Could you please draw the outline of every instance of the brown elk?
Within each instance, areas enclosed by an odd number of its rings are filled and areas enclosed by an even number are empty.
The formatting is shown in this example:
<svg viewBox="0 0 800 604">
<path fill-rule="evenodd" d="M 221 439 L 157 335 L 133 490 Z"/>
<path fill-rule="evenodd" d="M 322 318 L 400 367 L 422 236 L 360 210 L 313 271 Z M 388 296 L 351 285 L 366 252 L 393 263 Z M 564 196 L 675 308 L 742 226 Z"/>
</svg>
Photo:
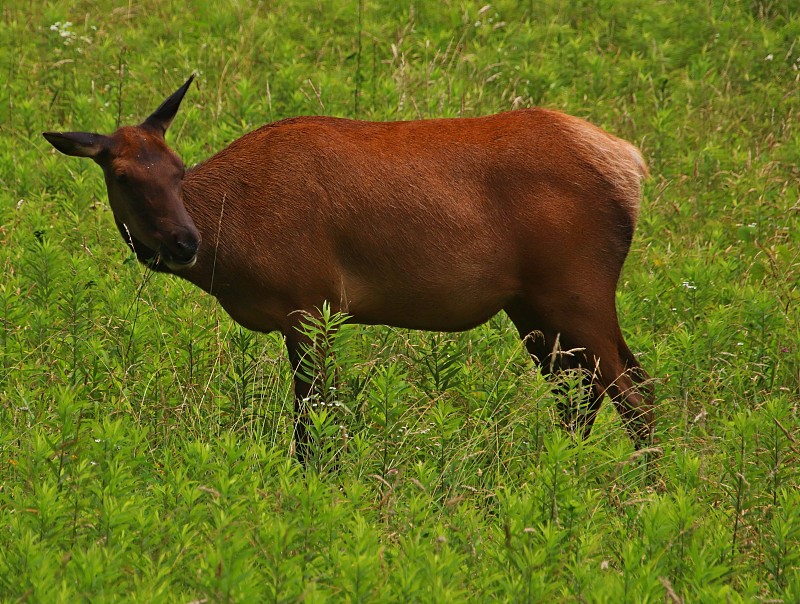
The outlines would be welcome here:
<svg viewBox="0 0 800 604">
<path fill-rule="evenodd" d="M 486 117 L 395 122 L 370 122 L 324 117 L 297 117 L 272 123 L 247 134 L 189 171 L 165 142 L 165 135 L 191 82 L 192 77 L 139 126 L 122 127 L 110 136 L 79 132 L 43 134 L 63 154 L 91 158 L 103 168 L 111 207 L 119 230 L 140 261 L 159 271 L 179 275 L 216 297 L 233 319 L 250 330 L 282 332 L 295 375 L 295 441 L 301 458 L 307 442 L 304 403 L 313 392 L 300 362 L 307 343 L 298 327 L 305 313 L 315 314 L 326 302 L 358 323 L 441 331 L 467 331 L 504 309 L 545 374 L 582 368 L 587 389 L 586 412 L 573 427 L 589 433 L 604 394 L 609 393 L 634 441 L 641 444 L 653 434 L 653 397 L 648 377 L 624 341 L 617 318 L 614 291 L 634 233 L 646 164 L 636 147 L 578 118 L 545 109 L 516 110 Z"/>
</svg>

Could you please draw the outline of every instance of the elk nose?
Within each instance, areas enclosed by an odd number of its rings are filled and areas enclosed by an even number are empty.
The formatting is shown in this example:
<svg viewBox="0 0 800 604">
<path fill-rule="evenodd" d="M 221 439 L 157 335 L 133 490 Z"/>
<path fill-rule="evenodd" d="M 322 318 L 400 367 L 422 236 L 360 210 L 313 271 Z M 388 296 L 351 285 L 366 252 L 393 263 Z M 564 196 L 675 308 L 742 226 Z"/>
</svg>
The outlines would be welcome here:
<svg viewBox="0 0 800 604">
<path fill-rule="evenodd" d="M 181 260 L 190 260 L 196 255 L 199 247 L 200 241 L 199 235 L 188 232 L 180 235 L 176 238 L 176 250 Z"/>
</svg>

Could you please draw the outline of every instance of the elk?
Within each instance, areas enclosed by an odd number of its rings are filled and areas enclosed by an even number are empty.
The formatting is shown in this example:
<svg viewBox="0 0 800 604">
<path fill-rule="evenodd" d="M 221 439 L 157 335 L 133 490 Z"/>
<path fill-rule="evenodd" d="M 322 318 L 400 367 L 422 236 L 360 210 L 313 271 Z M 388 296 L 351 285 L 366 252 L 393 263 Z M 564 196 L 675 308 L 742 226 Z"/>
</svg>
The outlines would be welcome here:
<svg viewBox="0 0 800 604">
<path fill-rule="evenodd" d="M 437 331 L 467 331 L 505 310 L 544 375 L 582 369 L 588 411 L 575 421 L 564 415 L 567 426 L 588 435 L 605 394 L 610 396 L 637 446 L 651 438 L 654 426 L 653 397 L 649 378 L 621 336 L 615 301 L 617 282 L 634 234 L 646 164 L 636 147 L 583 120 L 542 108 L 515 110 L 485 117 L 388 122 L 372 122 L 326 117 L 296 117 L 268 124 L 239 138 L 217 154 L 188 170 L 164 138 L 194 75 L 139 125 L 122 127 L 109 136 L 84 132 L 48 132 L 43 135 L 62 154 L 92 158 L 103 170 L 111 209 L 122 237 L 139 259 L 153 270 L 181 276 L 215 297 L 235 321 L 252 331 L 281 331 L 294 373 L 296 454 L 302 459 L 308 444 L 305 408 L 313 389 L 300 361 L 309 343 L 298 327 L 304 316 L 317 314 L 325 302 L 357 323 Z"/>
</svg>

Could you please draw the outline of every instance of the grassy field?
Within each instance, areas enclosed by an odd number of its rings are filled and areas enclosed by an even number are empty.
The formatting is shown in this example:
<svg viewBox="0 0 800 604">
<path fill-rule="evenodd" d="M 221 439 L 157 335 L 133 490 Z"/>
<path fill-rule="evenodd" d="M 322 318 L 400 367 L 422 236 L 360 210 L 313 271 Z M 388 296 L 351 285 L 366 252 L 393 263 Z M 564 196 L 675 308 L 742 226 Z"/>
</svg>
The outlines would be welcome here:
<svg viewBox="0 0 800 604">
<path fill-rule="evenodd" d="M 800 602 L 800 166 L 800 5 L 797 0 L 441 2 L 270 0 L 186 4 L 170 0 L 9 2 L 0 7 L 0 560 L 0 601 L 15 602 L 371 602 Z M 304 113 L 386 120 L 477 115 L 539 104 L 589 119 L 641 147 L 650 167 L 639 225 L 617 299 L 626 339 L 658 383 L 657 453 L 636 453 L 611 406 L 606 405 L 589 440 L 575 440 L 559 428 L 555 412 L 558 396 L 529 361 L 505 315 L 467 334 L 439 334 L 348 326 L 330 343 L 336 358 L 318 369 L 339 379 L 329 405 L 313 411 L 314 454 L 305 473 L 289 455 L 292 399 L 289 368 L 279 336 L 253 334 L 235 325 L 213 299 L 179 279 L 147 273 L 128 252 L 114 226 L 98 167 L 57 154 L 39 134 L 44 130 L 112 131 L 117 125 L 138 123 L 193 72 L 198 74 L 167 139 L 190 166 L 262 123 Z M 330 329 L 336 315 L 313 328 Z"/>
</svg>

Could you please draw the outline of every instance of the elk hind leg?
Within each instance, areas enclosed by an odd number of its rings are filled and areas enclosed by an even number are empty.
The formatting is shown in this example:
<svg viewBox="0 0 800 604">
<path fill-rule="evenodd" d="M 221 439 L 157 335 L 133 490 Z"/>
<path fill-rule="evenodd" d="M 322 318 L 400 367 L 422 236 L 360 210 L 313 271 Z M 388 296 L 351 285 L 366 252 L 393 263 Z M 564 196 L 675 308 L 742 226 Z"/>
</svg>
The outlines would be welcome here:
<svg viewBox="0 0 800 604">
<path fill-rule="evenodd" d="M 516 305 L 506 310 L 524 342 L 528 352 L 544 377 L 555 378 L 557 391 L 560 395 L 557 407 L 562 427 L 571 434 L 579 433 L 584 437 L 588 436 L 602 401 L 603 394 L 594 387 L 594 379 L 592 368 L 588 367 L 582 351 L 566 349 L 562 345 L 561 334 L 551 329 L 540 330 L 534 327 L 543 323 L 532 310 L 521 305 Z"/>
<path fill-rule="evenodd" d="M 568 372 L 581 372 L 578 405 L 575 405 L 575 388 L 570 388 L 569 380 L 562 382 L 560 389 L 565 396 L 560 406 L 562 421 L 568 430 L 581 432 L 584 436 L 588 436 L 598 413 L 604 395 L 609 394 L 628 432 L 637 446 L 648 443 L 653 435 L 653 394 L 649 377 L 629 349 L 621 334 L 613 301 L 606 305 L 598 304 L 585 308 L 573 308 L 568 312 L 556 307 L 547 312 L 536 313 L 529 309 L 537 307 L 531 303 L 527 308 L 519 305 L 506 311 L 525 340 L 529 353 L 541 363 L 543 374 L 563 375 Z M 535 323 L 540 326 L 538 333 L 531 327 Z"/>
<path fill-rule="evenodd" d="M 592 384 L 597 396 L 608 394 L 615 406 L 626 429 L 637 447 L 650 444 L 654 427 L 653 392 L 650 379 L 628 347 L 623 339 L 615 313 L 588 321 L 575 321 L 574 325 L 583 328 L 566 334 L 568 341 L 578 343 L 586 348 L 584 355 L 588 362 L 594 364 L 595 370 L 592 375 Z M 595 413 L 589 420 L 594 421 Z"/>
</svg>

